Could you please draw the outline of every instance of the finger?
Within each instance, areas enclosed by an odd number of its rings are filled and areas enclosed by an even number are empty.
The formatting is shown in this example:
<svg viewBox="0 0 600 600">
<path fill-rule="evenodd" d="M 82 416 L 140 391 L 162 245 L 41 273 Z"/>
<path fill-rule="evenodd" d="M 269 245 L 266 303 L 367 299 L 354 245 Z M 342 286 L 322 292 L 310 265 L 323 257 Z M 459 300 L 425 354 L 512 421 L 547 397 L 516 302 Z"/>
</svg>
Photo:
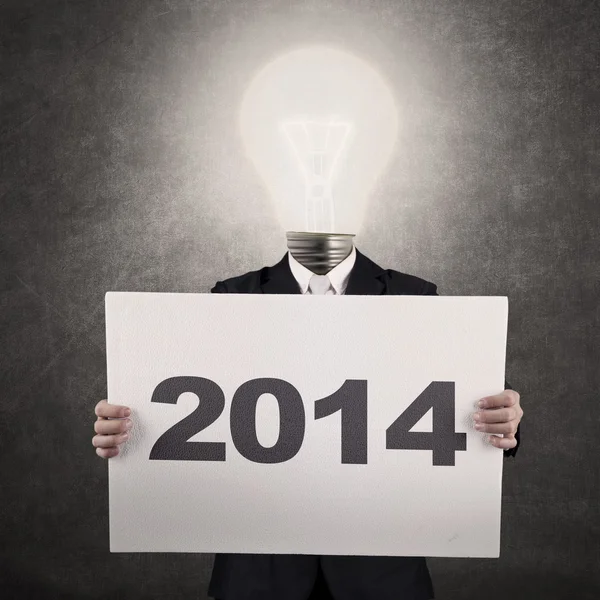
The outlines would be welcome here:
<svg viewBox="0 0 600 600">
<path fill-rule="evenodd" d="M 479 408 L 488 408 L 509 407 L 518 404 L 519 398 L 519 394 L 513 390 L 506 390 L 500 394 L 484 397 L 478 403 Z"/>
<path fill-rule="evenodd" d="M 474 428 L 478 431 L 487 433 L 502 434 L 514 434 L 517 428 L 517 424 L 513 421 L 509 422 L 497 423 L 490 424 L 482 423 L 476 423 Z"/>
<path fill-rule="evenodd" d="M 518 418 L 517 410 L 516 407 L 505 408 L 500 408 L 484 409 L 478 412 L 474 413 L 473 417 L 476 422 L 487 423 L 499 423 L 512 421 Z"/>
<path fill-rule="evenodd" d="M 490 444 L 496 447 L 503 449 L 509 449 L 513 448 L 517 445 L 517 441 L 513 434 L 507 434 L 503 437 L 499 437 L 495 435 L 490 435 L 488 440 Z"/>
<path fill-rule="evenodd" d="M 131 419 L 98 419 L 94 424 L 94 429 L 97 434 L 104 435 L 119 434 L 130 430 L 133 425 Z"/>
<path fill-rule="evenodd" d="M 123 418 L 131 415 L 131 410 L 129 407 L 112 404 L 109 404 L 107 400 L 105 399 L 97 403 L 95 410 L 95 414 L 100 418 Z"/>
<path fill-rule="evenodd" d="M 129 436 L 128 432 L 116 435 L 97 435 L 92 438 L 92 445 L 98 448 L 109 448 L 114 447 L 121 444 L 127 440 Z"/>
<path fill-rule="evenodd" d="M 108 449 L 100 448 L 96 448 L 96 452 L 98 456 L 108 459 L 118 455 L 119 454 L 119 450 L 118 446 L 113 448 L 106 448 Z"/>
</svg>

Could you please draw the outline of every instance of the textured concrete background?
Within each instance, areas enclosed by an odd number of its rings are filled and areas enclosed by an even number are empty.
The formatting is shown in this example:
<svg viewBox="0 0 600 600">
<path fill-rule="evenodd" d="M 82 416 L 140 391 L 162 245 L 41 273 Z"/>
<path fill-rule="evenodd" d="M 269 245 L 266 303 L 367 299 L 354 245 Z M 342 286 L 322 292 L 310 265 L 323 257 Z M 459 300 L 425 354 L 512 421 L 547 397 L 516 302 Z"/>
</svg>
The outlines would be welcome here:
<svg viewBox="0 0 600 600">
<path fill-rule="evenodd" d="M 443 295 L 508 295 L 510 308 L 507 378 L 521 394 L 525 413 L 522 448 L 516 460 L 505 460 L 502 551 L 500 560 L 430 559 L 438 599 L 589 600 L 600 598 L 599 417 L 599 317 L 600 9 L 596 1 L 568 0 L 334 1 L 14 0 L 0 2 L 1 284 L 0 429 L 2 488 L 0 591 L 3 598 L 204 598 L 212 561 L 211 555 L 111 555 L 108 551 L 107 463 L 97 457 L 91 444 L 94 404 L 106 395 L 103 298 L 106 290 L 207 292 L 215 281 L 274 263 L 285 253 L 285 241 L 262 185 L 242 153 L 235 120 L 241 93 L 255 69 L 296 42 L 333 41 L 373 61 L 393 85 L 403 121 L 397 154 L 373 196 L 370 218 L 355 243 L 378 264 L 434 280 Z"/>
</svg>

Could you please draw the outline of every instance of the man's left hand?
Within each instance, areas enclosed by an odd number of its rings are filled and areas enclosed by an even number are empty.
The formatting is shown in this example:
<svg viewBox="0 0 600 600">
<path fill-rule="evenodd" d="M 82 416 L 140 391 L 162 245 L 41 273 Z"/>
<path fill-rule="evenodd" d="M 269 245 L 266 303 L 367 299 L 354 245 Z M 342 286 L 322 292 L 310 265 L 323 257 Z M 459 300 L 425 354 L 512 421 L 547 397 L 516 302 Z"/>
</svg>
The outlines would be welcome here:
<svg viewBox="0 0 600 600">
<path fill-rule="evenodd" d="M 480 410 L 473 414 L 476 431 L 493 434 L 504 434 L 504 438 L 496 435 L 490 435 L 490 443 L 498 448 L 507 449 L 513 448 L 518 444 L 515 436 L 518 426 L 523 416 L 523 411 L 520 405 L 520 394 L 513 390 L 506 390 L 499 394 L 482 398 L 479 402 Z"/>
</svg>

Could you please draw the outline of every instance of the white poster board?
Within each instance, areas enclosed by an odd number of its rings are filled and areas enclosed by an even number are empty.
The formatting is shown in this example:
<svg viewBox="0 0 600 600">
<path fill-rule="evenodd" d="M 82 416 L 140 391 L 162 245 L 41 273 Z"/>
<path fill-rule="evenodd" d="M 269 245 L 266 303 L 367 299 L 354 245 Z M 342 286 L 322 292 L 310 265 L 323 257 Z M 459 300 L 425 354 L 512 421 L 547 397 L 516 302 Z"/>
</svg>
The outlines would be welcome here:
<svg viewBox="0 0 600 600">
<path fill-rule="evenodd" d="M 338 296 L 151 293 L 109 292 L 106 296 L 108 402 L 131 407 L 134 425 L 120 455 L 109 460 L 110 547 L 112 552 L 196 552 L 471 557 L 499 557 L 503 453 L 472 427 L 476 400 L 503 391 L 508 305 L 506 297 Z"/>
</svg>

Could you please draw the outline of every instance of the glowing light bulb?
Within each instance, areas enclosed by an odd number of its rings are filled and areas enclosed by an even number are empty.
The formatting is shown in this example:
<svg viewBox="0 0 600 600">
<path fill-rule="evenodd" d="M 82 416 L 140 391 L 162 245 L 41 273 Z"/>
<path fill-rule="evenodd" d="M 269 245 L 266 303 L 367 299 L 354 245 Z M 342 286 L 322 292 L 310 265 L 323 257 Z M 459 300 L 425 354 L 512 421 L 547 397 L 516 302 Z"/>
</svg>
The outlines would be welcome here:
<svg viewBox="0 0 600 600">
<path fill-rule="evenodd" d="M 335 166 L 343 150 L 351 128 L 351 123 L 340 123 L 331 120 L 322 122 L 312 121 L 288 121 L 283 123 L 281 128 L 289 141 L 305 180 L 305 231 L 320 231 L 333 232 L 335 228 L 335 214 L 332 189 L 335 173 Z"/>
<path fill-rule="evenodd" d="M 356 234 L 360 228 L 370 193 L 388 162 L 394 148 L 398 126 L 397 112 L 391 91 L 381 76 L 363 60 L 341 50 L 319 46 L 292 51 L 274 60 L 262 68 L 251 82 L 243 97 L 240 114 L 240 129 L 246 152 L 266 185 L 276 206 L 279 219 L 286 231 Z"/>
</svg>

